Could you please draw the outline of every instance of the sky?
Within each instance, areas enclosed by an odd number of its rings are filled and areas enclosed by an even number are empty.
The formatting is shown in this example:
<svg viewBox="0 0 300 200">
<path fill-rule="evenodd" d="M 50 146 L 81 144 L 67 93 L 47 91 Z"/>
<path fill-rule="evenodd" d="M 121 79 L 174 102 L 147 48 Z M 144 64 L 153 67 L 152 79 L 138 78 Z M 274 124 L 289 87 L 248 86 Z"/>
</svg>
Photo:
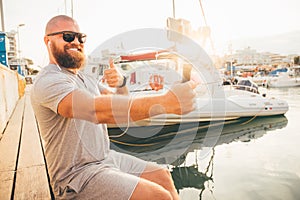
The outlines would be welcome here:
<svg viewBox="0 0 300 200">
<path fill-rule="evenodd" d="M 114 36 L 130 30 L 141 28 L 166 28 L 166 19 L 173 16 L 172 0 L 74 0 L 3 0 L 5 31 L 17 30 L 18 24 L 25 24 L 25 26 L 19 27 L 20 45 L 22 56 L 33 60 L 36 65 L 45 66 L 48 62 L 48 55 L 43 40 L 45 25 L 50 18 L 58 14 L 63 14 L 72 15 L 71 2 L 73 1 L 73 16 L 77 21 L 81 28 L 81 32 L 88 34 L 88 39 L 85 45 L 86 53 L 89 54 L 100 44 Z M 222 55 L 228 52 L 231 41 L 242 38 L 253 37 L 266 37 L 300 30 L 300 0 L 295 0 L 201 0 L 203 6 L 207 24 L 211 29 L 211 36 L 218 55 Z M 182 18 L 191 21 L 192 27 L 195 30 L 204 25 L 204 20 L 199 2 L 199 0 L 175 0 L 175 14 L 176 18 Z M 205 47 L 209 52 L 209 47 Z M 298 51 L 300 54 L 300 45 Z"/>
</svg>

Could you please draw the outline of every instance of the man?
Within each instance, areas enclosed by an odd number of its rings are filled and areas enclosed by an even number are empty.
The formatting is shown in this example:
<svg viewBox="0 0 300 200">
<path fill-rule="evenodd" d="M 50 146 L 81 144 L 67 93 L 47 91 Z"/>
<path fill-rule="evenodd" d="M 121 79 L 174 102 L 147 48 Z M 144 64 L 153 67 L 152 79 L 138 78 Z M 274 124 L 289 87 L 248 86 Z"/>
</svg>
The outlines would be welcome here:
<svg viewBox="0 0 300 200">
<path fill-rule="evenodd" d="M 78 25 L 75 20 L 67 16 L 61 15 L 51 18 L 46 27 L 44 39 L 49 55 L 50 63 L 40 71 L 31 91 L 31 100 L 40 129 L 41 134 L 45 142 L 45 156 L 51 184 L 56 199 L 107 199 L 111 200 L 130 199 L 156 199 L 179 199 L 179 198 L 168 170 L 156 165 L 125 154 L 118 153 L 109 149 L 109 141 L 106 124 L 111 123 L 127 122 L 129 116 L 131 120 L 139 120 L 163 113 L 171 113 L 180 114 L 187 113 L 193 110 L 193 101 L 195 94 L 193 90 L 196 85 L 192 82 L 178 84 L 165 94 L 153 96 L 131 98 L 126 95 L 119 95 L 127 92 L 123 76 L 118 72 L 111 62 L 111 68 L 105 71 L 103 79 L 111 87 L 115 87 L 118 94 L 102 94 L 97 82 L 80 71 L 85 62 L 84 45 L 86 35 L 81 33 Z"/>
</svg>

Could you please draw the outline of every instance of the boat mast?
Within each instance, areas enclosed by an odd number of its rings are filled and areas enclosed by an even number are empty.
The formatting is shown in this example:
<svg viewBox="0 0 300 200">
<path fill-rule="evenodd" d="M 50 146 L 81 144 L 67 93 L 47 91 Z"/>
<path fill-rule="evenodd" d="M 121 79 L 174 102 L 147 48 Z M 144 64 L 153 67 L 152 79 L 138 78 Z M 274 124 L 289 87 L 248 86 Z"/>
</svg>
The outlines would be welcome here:
<svg viewBox="0 0 300 200">
<path fill-rule="evenodd" d="M 172 0 L 173 8 L 173 17 L 175 20 L 175 0 Z"/>
<path fill-rule="evenodd" d="M 70 10 L 71 14 L 72 19 L 74 14 L 74 9 L 73 0 L 70 0 L 71 12 Z M 67 0 L 64 0 L 65 12 L 66 16 L 68 14 L 67 5 Z"/>
<path fill-rule="evenodd" d="M 199 2 L 202 14 L 204 21 L 206 27 L 209 27 L 207 23 L 206 16 L 205 15 L 203 6 L 201 0 L 199 0 Z M 214 56 L 215 54 L 215 50 L 213 41 L 211 35 L 210 30 L 209 33 L 208 37 L 210 41 L 211 46 Z"/>
<path fill-rule="evenodd" d="M 71 16 L 73 19 L 73 0 L 71 0 Z"/>
<path fill-rule="evenodd" d="M 1 18 L 1 31 L 5 32 L 4 17 L 4 13 L 3 4 L 2 0 L 0 0 L 0 4 Z"/>
<path fill-rule="evenodd" d="M 199 2 L 201 9 L 202 15 L 204 20 L 205 26 L 208 26 L 207 23 L 204 11 L 203 6 L 201 0 L 199 0 Z"/>
</svg>

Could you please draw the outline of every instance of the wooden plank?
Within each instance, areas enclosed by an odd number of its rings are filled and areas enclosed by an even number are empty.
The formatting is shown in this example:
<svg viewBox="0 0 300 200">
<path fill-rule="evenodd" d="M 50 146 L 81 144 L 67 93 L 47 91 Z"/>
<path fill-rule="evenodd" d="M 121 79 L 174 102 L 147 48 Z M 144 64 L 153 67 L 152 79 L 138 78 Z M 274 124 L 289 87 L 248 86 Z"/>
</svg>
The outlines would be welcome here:
<svg viewBox="0 0 300 200">
<path fill-rule="evenodd" d="M 19 159 L 18 164 L 18 169 L 21 168 L 44 164 L 44 159 L 42 151 L 41 144 L 37 127 L 36 121 L 30 101 L 30 100 L 29 96 L 26 96 L 25 103 L 24 117 L 24 121 L 22 131 L 22 135 L 21 142 Z"/>
<path fill-rule="evenodd" d="M 33 166 L 29 168 L 24 168 L 18 169 L 17 174 L 17 179 L 15 191 L 14 196 L 14 200 L 27 200 L 25 199 L 36 200 L 34 199 L 44 200 L 51 199 L 48 183 L 45 176 L 46 176 L 45 169 L 44 165 L 40 166 Z"/>
<path fill-rule="evenodd" d="M 0 199 L 3 200 L 8 200 L 12 197 L 11 196 L 13 185 L 14 178 L 15 172 L 13 171 L 3 171 L 5 172 L 0 172 Z"/>
<path fill-rule="evenodd" d="M 14 111 L 5 130 L 2 138 L 0 142 L 0 195 L 0 199 L 10 199 L 13 188 L 13 183 L 15 174 L 17 158 L 18 154 L 19 145 L 21 130 L 22 120 L 24 108 L 24 96 L 18 102 Z"/>
<path fill-rule="evenodd" d="M 22 134 L 18 164 L 16 178 L 14 197 L 14 199 L 51 199 L 49 186 L 47 176 L 42 148 L 38 130 L 35 118 L 32 107 L 30 101 L 29 95 L 26 95 L 25 107 L 24 114 L 24 121 L 22 130 Z"/>
</svg>

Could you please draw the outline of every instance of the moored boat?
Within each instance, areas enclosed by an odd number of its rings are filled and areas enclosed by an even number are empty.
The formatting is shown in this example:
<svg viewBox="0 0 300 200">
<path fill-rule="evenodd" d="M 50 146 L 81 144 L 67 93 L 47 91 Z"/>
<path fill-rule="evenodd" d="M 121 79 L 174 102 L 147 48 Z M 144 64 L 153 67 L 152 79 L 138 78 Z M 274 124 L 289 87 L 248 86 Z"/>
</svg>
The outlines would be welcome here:
<svg viewBox="0 0 300 200">
<path fill-rule="evenodd" d="M 294 67 L 290 67 L 287 71 L 278 73 L 268 78 L 266 82 L 266 86 L 270 88 L 276 88 L 291 87 L 295 87 L 300 86 L 300 66 L 295 66 Z"/>
<path fill-rule="evenodd" d="M 288 111 L 288 105 L 286 101 L 274 97 L 270 97 L 260 93 L 256 84 L 248 79 L 239 79 L 238 83 L 234 85 L 224 85 L 216 79 L 216 82 L 211 85 L 203 80 L 199 80 L 202 82 L 196 89 L 197 93 L 196 104 L 196 109 L 192 112 L 186 115 L 164 114 L 152 117 L 151 118 L 128 124 L 109 125 L 109 127 L 146 126 L 169 125 L 174 124 L 198 122 L 204 122 L 224 120 L 225 121 L 245 117 L 267 116 L 282 115 Z M 170 59 L 164 59 L 165 64 L 166 68 L 163 67 L 164 63 L 154 59 L 155 64 L 161 69 L 159 70 L 155 70 L 151 59 L 147 57 L 147 61 L 143 60 L 142 62 L 147 68 L 141 68 L 136 55 L 132 56 L 134 57 L 126 56 L 127 61 L 126 64 L 130 65 L 131 71 L 129 71 L 130 82 L 129 89 L 136 95 L 151 95 L 166 92 L 165 88 L 169 88 L 172 83 L 178 81 L 183 77 L 185 79 L 195 78 L 197 75 L 193 69 L 189 69 L 189 73 L 190 74 L 180 76 L 178 72 L 170 69 L 171 63 Z M 158 91 L 152 88 L 150 82 L 147 85 L 147 80 L 151 79 L 154 74 L 163 77 L 166 85 L 169 81 L 169 86 L 162 86 Z M 188 70 L 184 69 L 187 65 L 183 64 L 182 69 L 178 70 L 183 74 Z M 200 77 L 196 77 L 196 79 L 201 79 Z"/>
</svg>

